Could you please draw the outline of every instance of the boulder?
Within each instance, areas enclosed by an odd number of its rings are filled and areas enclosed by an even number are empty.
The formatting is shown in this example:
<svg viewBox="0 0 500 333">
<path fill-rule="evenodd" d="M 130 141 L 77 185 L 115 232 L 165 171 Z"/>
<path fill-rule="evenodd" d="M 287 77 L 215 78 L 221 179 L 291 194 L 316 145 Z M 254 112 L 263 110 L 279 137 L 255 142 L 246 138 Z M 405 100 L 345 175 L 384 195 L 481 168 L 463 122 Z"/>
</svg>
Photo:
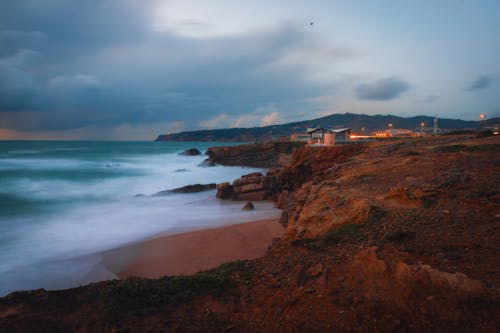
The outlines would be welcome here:
<svg viewBox="0 0 500 333">
<path fill-rule="evenodd" d="M 200 167 L 211 167 L 215 166 L 215 162 L 212 160 L 208 158 L 206 159 L 197 165 Z"/>
<path fill-rule="evenodd" d="M 216 188 L 216 184 L 215 183 L 211 183 L 209 184 L 199 184 L 189 185 L 178 188 L 175 189 L 162 191 L 157 193 L 156 195 L 165 195 L 173 193 L 193 193 L 205 191 L 210 190 L 212 190 Z"/>
<path fill-rule="evenodd" d="M 233 188 L 231 184 L 228 182 L 223 183 L 217 184 L 217 192 L 216 197 L 222 199 L 232 199 L 233 192 Z"/>
<path fill-rule="evenodd" d="M 252 202 L 250 202 L 250 201 L 246 203 L 242 208 L 243 211 L 247 211 L 254 210 L 255 208 Z"/>
<path fill-rule="evenodd" d="M 179 154 L 180 155 L 190 156 L 194 156 L 201 155 L 201 153 L 198 149 L 194 148 L 189 148 L 191 149 L 188 149 Z"/>
<path fill-rule="evenodd" d="M 266 197 L 266 177 L 259 173 L 250 173 L 252 174 L 245 175 L 233 181 L 233 184 L 225 183 L 219 184 L 217 188 L 218 188 L 217 197 L 222 199 L 243 200 L 253 201 L 258 200 L 264 200 Z"/>
</svg>

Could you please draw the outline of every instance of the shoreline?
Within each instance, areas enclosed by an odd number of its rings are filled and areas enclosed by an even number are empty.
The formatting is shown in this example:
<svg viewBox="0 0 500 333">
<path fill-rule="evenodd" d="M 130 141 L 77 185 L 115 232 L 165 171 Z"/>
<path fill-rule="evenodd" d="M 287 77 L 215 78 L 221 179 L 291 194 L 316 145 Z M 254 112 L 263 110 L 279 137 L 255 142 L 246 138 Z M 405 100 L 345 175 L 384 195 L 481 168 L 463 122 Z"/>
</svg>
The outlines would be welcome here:
<svg viewBox="0 0 500 333">
<path fill-rule="evenodd" d="M 283 235 L 285 228 L 279 223 L 279 219 L 265 219 L 206 229 L 202 229 L 175 234 L 162 235 L 102 252 L 102 265 L 108 270 L 121 279 L 133 276 L 156 278 L 167 275 L 187 275 L 196 273 L 200 271 L 214 268 L 224 263 L 237 260 L 254 259 L 263 256 L 274 239 Z"/>
</svg>

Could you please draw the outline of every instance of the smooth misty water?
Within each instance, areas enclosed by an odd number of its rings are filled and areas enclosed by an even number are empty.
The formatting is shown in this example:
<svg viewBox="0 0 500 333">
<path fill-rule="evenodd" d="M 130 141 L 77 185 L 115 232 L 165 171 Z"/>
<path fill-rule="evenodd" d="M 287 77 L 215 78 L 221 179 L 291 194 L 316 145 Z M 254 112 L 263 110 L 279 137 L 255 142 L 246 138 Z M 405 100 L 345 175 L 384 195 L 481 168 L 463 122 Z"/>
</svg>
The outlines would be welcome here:
<svg viewBox="0 0 500 333">
<path fill-rule="evenodd" d="M 46 288 L 56 289 L 69 287 L 101 278 L 112 278 L 109 272 L 95 273 L 100 257 L 97 252 L 166 232 L 177 232 L 185 230 L 229 224 L 249 220 L 279 216 L 279 211 L 269 203 L 259 204 L 253 212 L 241 212 L 241 204 L 216 200 L 214 191 L 191 194 L 174 194 L 160 197 L 148 196 L 163 190 L 191 184 L 230 181 L 246 173 L 260 170 L 237 167 L 216 167 L 206 168 L 197 166 L 206 156 L 181 156 L 177 154 L 187 148 L 196 148 L 203 152 L 210 146 L 222 144 L 210 143 L 133 142 L 106 142 L 0 141 L 0 295 L 19 289 Z M 134 197 L 143 193 L 144 197 Z"/>
</svg>

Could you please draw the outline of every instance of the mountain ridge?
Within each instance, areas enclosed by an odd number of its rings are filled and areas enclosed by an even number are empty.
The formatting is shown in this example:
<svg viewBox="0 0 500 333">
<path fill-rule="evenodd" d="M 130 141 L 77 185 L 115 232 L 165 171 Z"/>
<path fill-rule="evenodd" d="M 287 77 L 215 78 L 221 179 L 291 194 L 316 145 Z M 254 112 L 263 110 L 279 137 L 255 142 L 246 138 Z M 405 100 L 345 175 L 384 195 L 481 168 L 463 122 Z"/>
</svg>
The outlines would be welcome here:
<svg viewBox="0 0 500 333">
<path fill-rule="evenodd" d="M 304 132 L 307 128 L 324 127 L 350 127 L 354 132 L 361 133 L 369 133 L 380 130 L 387 129 L 388 124 L 392 122 L 393 128 L 414 130 L 420 128 L 421 121 L 425 123 L 427 128 L 433 127 L 434 117 L 422 115 L 407 118 L 393 115 L 371 115 L 361 114 L 346 113 L 342 114 L 334 114 L 314 119 L 261 127 L 237 128 L 229 128 L 202 130 L 186 131 L 169 134 L 159 134 L 155 141 L 210 141 L 247 142 L 267 140 L 281 136 L 287 136 L 293 133 L 300 132 Z M 475 129 L 486 126 L 491 126 L 500 122 L 500 117 L 479 121 L 471 121 L 458 119 L 438 118 L 438 128 L 448 130 L 454 130 Z"/>
</svg>

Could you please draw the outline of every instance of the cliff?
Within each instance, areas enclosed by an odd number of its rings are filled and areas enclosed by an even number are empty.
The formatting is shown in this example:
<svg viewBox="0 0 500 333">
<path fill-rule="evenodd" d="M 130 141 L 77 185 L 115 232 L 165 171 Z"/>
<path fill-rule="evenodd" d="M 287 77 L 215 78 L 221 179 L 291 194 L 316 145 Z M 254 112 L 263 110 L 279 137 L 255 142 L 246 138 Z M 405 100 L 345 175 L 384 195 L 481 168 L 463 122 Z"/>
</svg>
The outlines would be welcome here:
<svg viewBox="0 0 500 333">
<path fill-rule="evenodd" d="M 280 167 L 285 165 L 290 162 L 292 153 L 295 149 L 306 146 L 304 142 L 289 142 L 269 141 L 267 142 L 225 147 L 209 147 L 206 153 L 208 156 L 207 164 L 211 165 L 244 166 L 262 168 Z"/>
<path fill-rule="evenodd" d="M 500 258 L 498 254 L 500 239 L 500 137 L 471 134 L 410 139 L 392 142 L 377 142 L 364 145 L 297 149 L 286 166 L 270 170 L 267 175 L 252 175 L 269 181 L 270 193 L 284 210 L 282 218 L 287 233 L 262 258 L 228 264 L 211 271 L 183 277 L 168 277 L 157 280 L 135 278 L 121 281 L 108 281 L 63 291 L 29 291 L 14 293 L 0 300 L 0 331 L 102 332 L 106 331 L 255 332 L 443 332 L 498 332 L 500 327 Z"/>
</svg>

